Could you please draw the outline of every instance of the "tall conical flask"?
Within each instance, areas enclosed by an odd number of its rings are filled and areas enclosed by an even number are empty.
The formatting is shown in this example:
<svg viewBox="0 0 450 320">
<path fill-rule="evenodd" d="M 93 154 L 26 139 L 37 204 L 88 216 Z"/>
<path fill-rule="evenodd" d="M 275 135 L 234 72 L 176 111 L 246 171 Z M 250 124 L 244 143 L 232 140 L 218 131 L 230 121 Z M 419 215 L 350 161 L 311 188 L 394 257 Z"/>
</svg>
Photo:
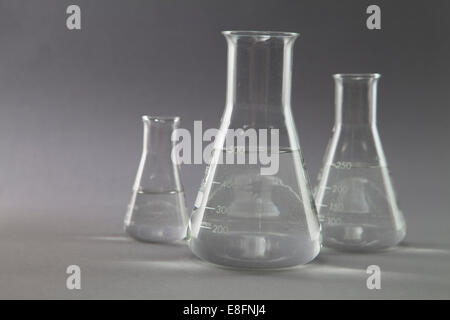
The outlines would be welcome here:
<svg viewBox="0 0 450 320">
<path fill-rule="evenodd" d="M 305 171 L 290 104 L 293 43 L 299 34 L 282 32 L 223 31 L 228 45 L 228 74 L 226 104 L 219 131 L 216 136 L 211 159 L 197 197 L 190 222 L 190 247 L 194 254 L 202 259 L 215 264 L 238 268 L 281 268 L 307 263 L 316 257 L 320 249 L 320 229 L 314 202 Z M 233 144 L 234 139 L 229 139 L 233 134 L 237 134 L 237 143 Z"/>
<path fill-rule="evenodd" d="M 180 117 L 165 117 L 143 116 L 143 149 L 133 189 L 131 200 L 129 204 L 124 223 L 126 232 L 132 237 L 138 240 L 148 242 L 170 242 L 186 238 L 188 219 L 183 188 L 180 177 L 180 170 L 177 159 L 173 158 L 172 151 L 175 143 L 172 139 L 172 135 L 179 126 Z"/>
<path fill-rule="evenodd" d="M 334 78 L 335 82 L 335 121 L 332 138 L 329 143 L 324 159 L 324 164 L 318 179 L 319 183 L 316 190 L 316 203 L 322 228 L 323 241 L 325 246 L 343 250 L 366 251 L 388 248 L 397 244 L 403 239 L 406 233 L 406 226 L 402 213 L 398 207 L 392 183 L 377 128 L 376 118 L 377 100 L 377 84 L 380 74 L 335 74 Z"/>
</svg>

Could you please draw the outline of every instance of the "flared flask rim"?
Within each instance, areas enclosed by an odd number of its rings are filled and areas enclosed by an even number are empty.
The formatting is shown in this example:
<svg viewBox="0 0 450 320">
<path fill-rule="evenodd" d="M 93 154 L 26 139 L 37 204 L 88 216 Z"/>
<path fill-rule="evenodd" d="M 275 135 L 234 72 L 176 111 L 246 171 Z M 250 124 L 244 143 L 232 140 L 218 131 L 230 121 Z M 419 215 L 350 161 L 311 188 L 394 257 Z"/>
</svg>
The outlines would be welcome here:
<svg viewBox="0 0 450 320">
<path fill-rule="evenodd" d="M 143 114 L 142 119 L 144 122 L 152 122 L 171 123 L 178 122 L 180 121 L 180 117 L 176 116 L 155 116 L 144 115 Z"/>
<path fill-rule="evenodd" d="M 243 30 L 229 30 L 227 31 L 222 31 L 222 34 L 225 36 L 251 37 L 265 37 L 263 36 L 274 38 L 295 38 L 299 36 L 299 33 L 294 32 L 274 31 L 261 31 L 247 30 L 249 31 Z"/>
<path fill-rule="evenodd" d="M 333 74 L 333 78 L 336 79 L 350 79 L 354 80 L 371 79 L 377 79 L 381 77 L 381 74 L 377 73 L 336 73 L 338 74 Z"/>
</svg>

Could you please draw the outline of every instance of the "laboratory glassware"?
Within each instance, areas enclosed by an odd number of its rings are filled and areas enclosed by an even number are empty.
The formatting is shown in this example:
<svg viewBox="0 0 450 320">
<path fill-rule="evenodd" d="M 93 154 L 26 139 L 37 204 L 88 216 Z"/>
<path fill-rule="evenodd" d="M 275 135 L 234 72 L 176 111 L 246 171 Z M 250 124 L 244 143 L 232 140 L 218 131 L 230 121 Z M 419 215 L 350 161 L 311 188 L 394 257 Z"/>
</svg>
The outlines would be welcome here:
<svg viewBox="0 0 450 320">
<path fill-rule="evenodd" d="M 180 119 L 176 117 L 157 117 L 143 116 L 144 133 L 143 140 L 143 150 L 135 181 L 131 200 L 129 204 L 124 223 L 126 232 L 132 237 L 142 241 L 153 242 L 167 242 L 179 240 L 186 238 L 188 219 L 183 188 L 180 178 L 180 169 L 177 161 L 172 155 L 172 149 L 174 145 L 172 134 L 178 127 Z"/>
<path fill-rule="evenodd" d="M 406 225 L 402 213 L 398 207 L 392 183 L 377 128 L 376 116 L 377 102 L 377 85 L 380 74 L 335 74 L 334 78 L 335 82 L 335 122 L 332 137 L 329 142 L 324 158 L 324 164 L 318 179 L 319 181 L 316 191 L 316 204 L 322 228 L 323 242 L 325 246 L 343 250 L 366 251 L 381 249 L 394 246 L 402 240 L 406 233 Z"/>
<path fill-rule="evenodd" d="M 224 35 L 228 46 L 228 57 L 226 105 L 222 118 L 219 132 L 216 136 L 211 158 L 195 202 L 189 226 L 190 238 L 189 245 L 194 254 L 204 260 L 215 264 L 239 268 L 275 269 L 307 263 L 316 257 L 320 249 L 320 228 L 313 198 L 305 170 L 290 105 L 293 43 L 299 34 L 283 32 L 226 31 Z M 258 144 L 249 138 L 241 145 L 236 146 L 228 140 L 230 131 L 237 132 L 242 135 L 251 131 L 259 133 L 266 131 L 271 140 L 259 138 Z M 266 163 L 262 160 L 267 151 L 278 161 L 278 170 L 263 173 L 262 169 Z M 227 160 L 229 156 L 246 160 L 240 163 Z"/>
</svg>

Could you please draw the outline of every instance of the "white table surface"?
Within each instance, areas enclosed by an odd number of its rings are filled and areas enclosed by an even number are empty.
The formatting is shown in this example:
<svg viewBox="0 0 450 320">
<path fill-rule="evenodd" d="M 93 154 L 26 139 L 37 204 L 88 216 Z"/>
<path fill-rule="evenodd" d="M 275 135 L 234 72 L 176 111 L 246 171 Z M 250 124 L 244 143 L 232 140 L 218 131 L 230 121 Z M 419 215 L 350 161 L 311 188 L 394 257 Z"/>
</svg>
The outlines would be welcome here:
<svg viewBox="0 0 450 320">
<path fill-rule="evenodd" d="M 445 215 L 432 221 L 425 219 L 412 221 L 405 243 L 397 248 L 375 254 L 349 254 L 323 249 L 319 257 L 310 264 L 283 271 L 238 271 L 219 268 L 200 261 L 192 255 L 185 243 L 161 245 L 139 243 L 127 237 L 121 230 L 122 208 L 87 208 L 52 210 L 30 210 L 4 209 L 0 222 L 0 298 L 5 299 L 23 298 L 28 299 L 239 299 L 367 299 L 450 298 L 450 260 L 449 217 Z M 81 267 L 81 290 L 67 290 L 66 285 L 66 267 L 73 264 Z M 368 290 L 366 284 L 366 267 L 373 264 L 381 267 L 381 290 Z"/>
</svg>

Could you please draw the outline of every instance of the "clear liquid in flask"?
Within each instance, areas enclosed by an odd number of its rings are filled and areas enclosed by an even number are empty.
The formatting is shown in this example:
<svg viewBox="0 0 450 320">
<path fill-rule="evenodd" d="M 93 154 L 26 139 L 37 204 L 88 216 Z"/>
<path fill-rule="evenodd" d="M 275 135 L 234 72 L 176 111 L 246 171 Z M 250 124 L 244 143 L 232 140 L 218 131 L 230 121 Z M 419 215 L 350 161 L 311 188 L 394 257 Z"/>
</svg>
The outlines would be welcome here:
<svg viewBox="0 0 450 320">
<path fill-rule="evenodd" d="M 348 168 L 338 167 L 330 167 L 328 174 L 327 185 L 321 188 L 325 188 L 319 210 L 325 246 L 343 250 L 357 251 L 376 250 L 394 246 L 404 238 L 406 231 L 403 221 L 396 221 L 392 211 L 397 209 L 392 207 L 390 199 L 386 192 L 383 175 L 387 175 L 387 169 L 377 166 L 362 165 L 358 167 L 348 162 L 344 164 Z"/>
<path fill-rule="evenodd" d="M 125 227 L 127 232 L 135 238 L 142 241 L 156 242 L 169 241 L 174 241 L 186 238 L 186 226 L 187 222 L 185 218 L 187 215 L 184 203 L 184 192 L 173 191 L 157 193 L 153 192 L 137 191 L 133 208 L 128 208 L 131 212 L 131 218 Z"/>
<path fill-rule="evenodd" d="M 317 255 L 320 249 L 320 238 L 319 229 L 313 212 L 305 212 L 305 208 L 315 207 L 311 198 L 305 198 L 310 202 L 306 207 L 302 200 L 302 188 L 308 187 L 299 185 L 297 181 L 306 181 L 304 177 L 299 176 L 301 171 L 296 169 L 294 163 L 298 163 L 301 156 L 298 151 L 280 151 L 279 156 L 279 170 L 276 175 L 264 176 L 259 174 L 262 165 L 236 164 L 232 165 L 222 164 L 217 165 L 208 200 L 204 209 L 195 206 L 192 218 L 193 224 L 200 224 L 190 242 L 190 247 L 195 254 L 206 261 L 222 265 L 244 268 L 282 268 L 309 262 Z"/>
</svg>

